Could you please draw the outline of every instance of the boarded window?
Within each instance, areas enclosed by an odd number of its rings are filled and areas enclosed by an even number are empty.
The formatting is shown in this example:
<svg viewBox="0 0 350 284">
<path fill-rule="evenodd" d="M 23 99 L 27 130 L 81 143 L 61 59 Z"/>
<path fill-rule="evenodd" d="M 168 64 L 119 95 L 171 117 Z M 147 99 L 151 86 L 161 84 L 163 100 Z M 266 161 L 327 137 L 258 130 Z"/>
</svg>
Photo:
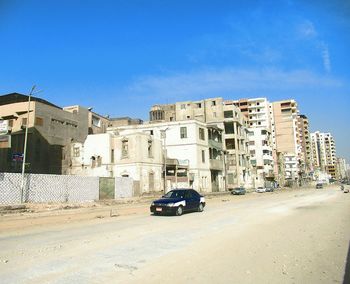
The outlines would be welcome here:
<svg viewBox="0 0 350 284">
<path fill-rule="evenodd" d="M 43 126 L 43 118 L 39 117 L 35 117 L 35 125 L 38 126 Z"/>
<path fill-rule="evenodd" d="M 127 158 L 128 156 L 128 140 L 123 140 L 122 143 L 122 158 Z"/>
</svg>

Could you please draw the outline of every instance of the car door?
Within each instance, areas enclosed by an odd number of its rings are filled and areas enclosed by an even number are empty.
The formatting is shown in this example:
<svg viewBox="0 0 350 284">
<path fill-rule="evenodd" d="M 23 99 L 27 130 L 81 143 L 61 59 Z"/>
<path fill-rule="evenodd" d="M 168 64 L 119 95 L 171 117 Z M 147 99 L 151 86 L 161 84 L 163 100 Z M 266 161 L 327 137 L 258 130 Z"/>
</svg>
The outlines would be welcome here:
<svg viewBox="0 0 350 284">
<path fill-rule="evenodd" d="M 190 190 L 186 190 L 185 193 L 186 206 L 185 209 L 186 211 L 193 210 L 195 205 L 195 200 L 194 200 L 192 192 Z"/>
<path fill-rule="evenodd" d="M 200 201 L 200 196 L 196 192 L 192 190 L 189 190 L 186 192 L 188 197 L 188 201 L 187 200 L 186 203 L 188 202 L 189 205 L 189 209 L 187 210 L 196 210 L 198 208 Z"/>
</svg>

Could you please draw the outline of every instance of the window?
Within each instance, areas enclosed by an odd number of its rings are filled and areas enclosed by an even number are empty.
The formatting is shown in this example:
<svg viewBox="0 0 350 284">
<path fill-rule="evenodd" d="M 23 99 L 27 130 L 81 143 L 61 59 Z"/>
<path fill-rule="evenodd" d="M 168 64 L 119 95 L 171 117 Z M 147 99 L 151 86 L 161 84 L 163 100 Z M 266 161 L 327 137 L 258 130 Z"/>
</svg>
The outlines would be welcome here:
<svg viewBox="0 0 350 284">
<path fill-rule="evenodd" d="M 197 104 L 197 108 L 201 108 L 202 107 L 201 103 L 197 103 L 196 106 Z"/>
<path fill-rule="evenodd" d="M 181 109 L 186 109 L 186 105 L 185 104 L 181 104 Z"/>
<path fill-rule="evenodd" d="M 111 162 L 113 165 L 114 161 L 114 149 L 111 149 Z"/>
<path fill-rule="evenodd" d="M 126 139 L 122 141 L 122 158 L 124 158 L 128 157 L 128 140 Z"/>
<path fill-rule="evenodd" d="M 38 126 L 43 126 L 43 118 L 37 117 L 35 117 L 35 125 Z"/>
<path fill-rule="evenodd" d="M 224 111 L 224 118 L 233 118 L 233 111 Z"/>
<path fill-rule="evenodd" d="M 97 158 L 97 165 L 99 168 L 102 164 L 102 158 L 103 157 L 99 156 Z"/>
<path fill-rule="evenodd" d="M 234 182 L 234 175 L 231 173 L 230 172 L 227 176 L 227 180 L 228 184 L 233 184 Z"/>
<path fill-rule="evenodd" d="M 227 139 L 225 140 L 226 148 L 227 150 L 231 150 L 235 149 L 235 140 L 233 139 Z"/>
<path fill-rule="evenodd" d="M 100 118 L 96 116 L 92 116 L 92 122 L 91 120 L 92 125 L 97 127 L 101 127 L 101 120 Z"/>
<path fill-rule="evenodd" d="M 91 168 L 94 168 L 96 165 L 96 159 L 93 155 L 90 159 L 91 159 Z"/>
<path fill-rule="evenodd" d="M 199 128 L 199 139 L 204 140 L 205 140 L 205 136 L 204 129 L 203 128 Z"/>
<path fill-rule="evenodd" d="M 73 157 L 79 157 L 80 155 L 80 148 L 78 147 L 74 147 L 73 150 Z"/>
<path fill-rule="evenodd" d="M 202 150 L 202 163 L 205 163 L 205 152 L 206 151 Z"/>
<path fill-rule="evenodd" d="M 13 127 L 13 119 L 9 120 L 8 121 L 8 125 L 9 127 Z"/>
<path fill-rule="evenodd" d="M 153 157 L 153 145 L 152 140 L 148 140 L 148 156 L 149 158 Z"/>
<path fill-rule="evenodd" d="M 224 123 L 225 133 L 228 134 L 234 134 L 234 126 L 232 122 L 226 122 Z"/>
<path fill-rule="evenodd" d="M 216 106 L 216 101 L 212 101 L 211 104 L 212 106 Z"/>
<path fill-rule="evenodd" d="M 255 141 L 249 141 L 249 145 L 255 145 Z"/>
<path fill-rule="evenodd" d="M 187 127 L 180 127 L 180 138 L 182 139 L 187 138 Z"/>
<path fill-rule="evenodd" d="M 26 126 L 27 124 L 27 118 L 22 118 L 22 126 Z"/>
<path fill-rule="evenodd" d="M 253 156 L 255 155 L 255 150 L 250 150 L 250 155 Z"/>
</svg>

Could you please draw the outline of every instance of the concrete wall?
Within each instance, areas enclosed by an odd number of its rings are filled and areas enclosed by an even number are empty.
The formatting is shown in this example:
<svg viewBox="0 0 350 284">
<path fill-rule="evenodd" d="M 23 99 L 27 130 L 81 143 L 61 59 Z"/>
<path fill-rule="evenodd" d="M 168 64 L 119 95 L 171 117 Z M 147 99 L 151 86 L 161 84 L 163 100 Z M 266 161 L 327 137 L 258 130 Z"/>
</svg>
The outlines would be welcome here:
<svg viewBox="0 0 350 284">
<path fill-rule="evenodd" d="M 35 203 L 48 202 L 82 202 L 98 200 L 99 198 L 99 177 L 91 177 L 60 175 L 25 174 L 25 186 L 23 194 L 23 201 Z M 5 205 L 17 204 L 21 203 L 21 174 L 11 173 L 0 173 L 0 204 Z M 131 197 L 134 196 L 133 185 L 133 178 L 116 178 L 115 185 L 115 198 Z"/>
</svg>

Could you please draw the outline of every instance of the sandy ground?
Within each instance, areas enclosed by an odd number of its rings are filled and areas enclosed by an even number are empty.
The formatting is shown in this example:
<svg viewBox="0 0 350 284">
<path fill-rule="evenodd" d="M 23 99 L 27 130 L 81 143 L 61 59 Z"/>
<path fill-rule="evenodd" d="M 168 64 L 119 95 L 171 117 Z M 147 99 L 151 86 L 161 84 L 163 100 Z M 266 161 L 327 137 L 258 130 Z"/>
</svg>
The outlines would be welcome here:
<svg viewBox="0 0 350 284">
<path fill-rule="evenodd" d="M 309 189 L 261 194 L 249 194 L 245 196 L 223 196 L 207 199 L 208 205 L 203 213 L 186 214 L 180 217 L 153 216 L 149 214 L 149 203 L 94 207 L 6 216 L 0 216 L 0 283 L 196 283 L 347 283 L 344 277 L 350 238 L 350 194 L 343 194 L 336 186 L 321 190 Z"/>
</svg>

